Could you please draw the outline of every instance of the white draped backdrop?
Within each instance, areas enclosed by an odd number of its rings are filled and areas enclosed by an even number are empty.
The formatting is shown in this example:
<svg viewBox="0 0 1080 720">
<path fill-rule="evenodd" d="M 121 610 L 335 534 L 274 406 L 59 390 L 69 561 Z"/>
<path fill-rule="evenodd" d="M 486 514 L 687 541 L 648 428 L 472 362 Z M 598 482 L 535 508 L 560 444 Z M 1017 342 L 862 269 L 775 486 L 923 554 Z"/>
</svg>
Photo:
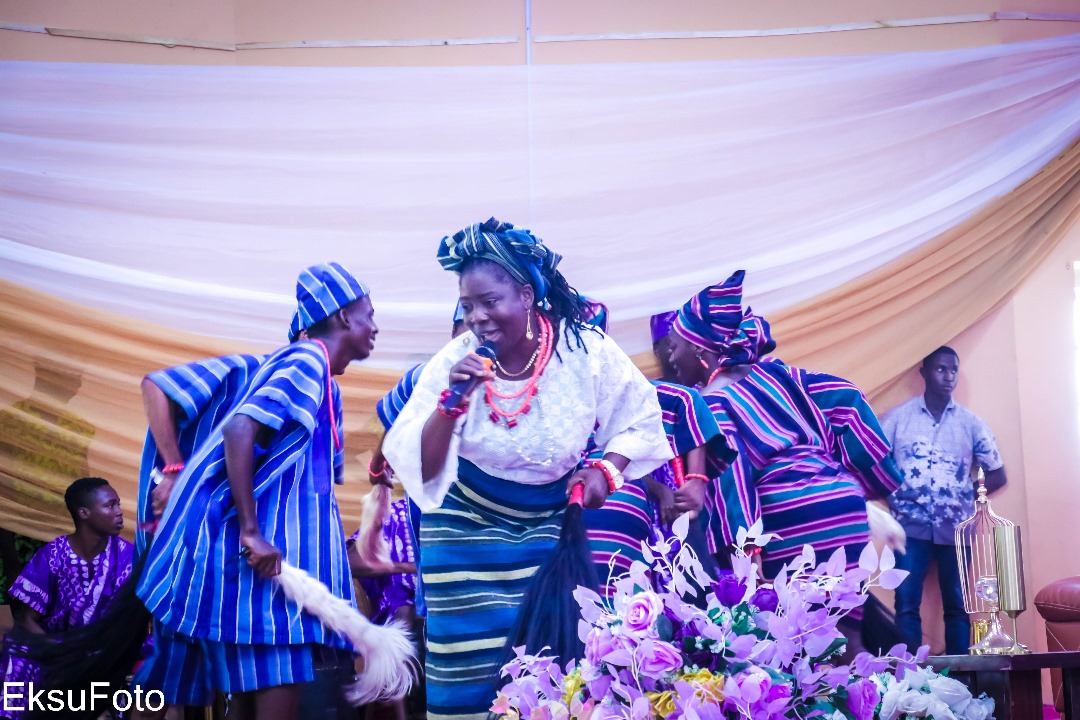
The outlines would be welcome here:
<svg viewBox="0 0 1080 720">
<path fill-rule="evenodd" d="M 296 273 L 303 265 L 336 258 L 371 284 L 382 331 L 373 363 L 399 368 L 442 345 L 457 289 L 433 259 L 439 237 L 492 215 L 531 228 L 566 258 L 562 267 L 573 285 L 610 306 L 615 336 L 631 354 L 648 347 L 647 316 L 679 305 L 694 291 L 740 267 L 749 270 L 748 298 L 760 312 L 781 310 L 884 265 L 964 220 L 987 202 L 1012 191 L 1080 136 L 1080 35 L 1013 45 L 897 55 L 647 64 L 473 68 L 294 68 L 147 66 L 4 62 L 0 72 L 0 278 L 94 307 L 174 328 L 266 347 L 284 342 Z"/>
</svg>

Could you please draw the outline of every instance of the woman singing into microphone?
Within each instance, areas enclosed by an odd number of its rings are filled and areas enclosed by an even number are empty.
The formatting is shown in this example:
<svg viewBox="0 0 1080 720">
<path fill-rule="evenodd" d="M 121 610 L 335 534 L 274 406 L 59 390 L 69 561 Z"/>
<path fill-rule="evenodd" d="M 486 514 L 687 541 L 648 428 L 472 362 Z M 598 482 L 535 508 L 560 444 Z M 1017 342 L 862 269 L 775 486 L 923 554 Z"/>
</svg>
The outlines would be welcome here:
<svg viewBox="0 0 1080 720">
<path fill-rule="evenodd" d="M 569 486 L 582 482 L 586 507 L 597 508 L 620 489 L 622 476 L 640 478 L 671 457 L 654 388 L 606 334 L 586 324 L 586 304 L 556 269 L 560 257 L 529 232 L 492 219 L 442 239 L 437 256 L 445 269 L 459 273 L 460 298 L 469 332 L 449 342 L 426 367 L 406 407 L 384 440 L 384 454 L 408 493 L 423 511 L 420 533 L 428 615 L 427 689 L 429 718 L 486 718 L 495 694 L 499 657 L 531 577 L 552 551 L 558 539 Z M 581 456 L 593 431 L 606 462 L 580 467 Z M 452 383 L 476 383 L 457 406 L 445 401 Z M 497 349 L 490 368 L 474 353 L 482 341 Z"/>
</svg>

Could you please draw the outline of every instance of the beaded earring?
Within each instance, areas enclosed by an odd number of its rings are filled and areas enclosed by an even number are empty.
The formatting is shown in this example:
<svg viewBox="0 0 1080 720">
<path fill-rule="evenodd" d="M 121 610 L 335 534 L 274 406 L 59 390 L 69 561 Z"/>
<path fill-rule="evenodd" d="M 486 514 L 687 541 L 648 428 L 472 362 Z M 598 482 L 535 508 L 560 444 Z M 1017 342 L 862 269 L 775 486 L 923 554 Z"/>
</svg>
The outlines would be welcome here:
<svg viewBox="0 0 1080 720">
<path fill-rule="evenodd" d="M 534 336 L 531 324 L 531 319 L 532 315 L 531 311 L 528 312 L 527 321 L 526 337 L 528 340 L 532 340 Z"/>
</svg>

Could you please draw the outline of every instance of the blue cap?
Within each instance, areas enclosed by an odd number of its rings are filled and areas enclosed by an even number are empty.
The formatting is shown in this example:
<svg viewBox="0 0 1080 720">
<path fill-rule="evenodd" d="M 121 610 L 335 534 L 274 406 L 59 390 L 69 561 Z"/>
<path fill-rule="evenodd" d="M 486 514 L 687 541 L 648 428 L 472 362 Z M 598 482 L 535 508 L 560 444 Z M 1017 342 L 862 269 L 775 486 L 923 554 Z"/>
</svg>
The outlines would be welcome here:
<svg viewBox="0 0 1080 720">
<path fill-rule="evenodd" d="M 301 272 L 297 280 L 296 297 L 298 306 L 290 326 L 290 340 L 302 331 L 307 329 L 351 303 L 368 295 L 370 290 L 339 263 L 331 262 L 308 267 Z"/>
</svg>

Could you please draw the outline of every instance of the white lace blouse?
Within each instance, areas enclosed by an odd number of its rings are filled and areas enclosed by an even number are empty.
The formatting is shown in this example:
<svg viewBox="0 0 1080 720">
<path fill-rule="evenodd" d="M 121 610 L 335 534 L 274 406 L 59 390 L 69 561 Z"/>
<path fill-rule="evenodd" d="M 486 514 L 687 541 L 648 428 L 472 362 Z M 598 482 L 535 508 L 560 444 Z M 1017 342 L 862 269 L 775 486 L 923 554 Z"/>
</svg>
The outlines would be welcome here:
<svg viewBox="0 0 1080 720">
<path fill-rule="evenodd" d="M 517 427 L 509 428 L 504 420 L 493 424 L 482 385 L 471 394 L 469 410 L 457 420 L 446 462 L 440 474 L 424 484 L 421 474 L 421 432 L 446 387 L 450 368 L 478 345 L 474 334 L 468 332 L 451 341 L 425 367 L 411 396 L 385 438 L 382 451 L 406 491 L 424 512 L 439 507 L 457 475 L 459 455 L 490 475 L 522 484 L 545 484 L 561 478 L 577 464 L 595 427 L 596 445 L 605 452 L 615 452 L 632 460 L 625 472 L 627 478 L 643 477 L 673 456 L 664 432 L 655 389 L 611 338 L 599 332 L 582 332 L 585 348 L 577 347 L 576 340 L 559 332 L 558 355 L 553 354 L 537 385 L 538 391 L 527 414 L 517 415 Z M 520 389 L 526 381 L 495 380 L 495 389 L 504 394 Z M 521 398 L 507 401 L 495 399 L 503 410 L 512 411 L 520 405 Z"/>
</svg>

